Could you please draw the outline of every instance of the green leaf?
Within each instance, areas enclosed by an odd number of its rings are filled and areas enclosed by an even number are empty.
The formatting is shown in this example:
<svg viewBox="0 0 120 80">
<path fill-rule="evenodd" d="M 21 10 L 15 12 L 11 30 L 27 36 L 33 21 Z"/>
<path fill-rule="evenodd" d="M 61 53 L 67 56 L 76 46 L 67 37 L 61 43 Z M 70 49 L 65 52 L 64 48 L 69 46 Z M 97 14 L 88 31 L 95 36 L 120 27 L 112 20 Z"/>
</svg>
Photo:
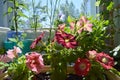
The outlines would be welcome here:
<svg viewBox="0 0 120 80">
<path fill-rule="evenodd" d="M 29 18 L 27 16 L 20 11 L 18 11 L 18 15 L 22 17 Z"/>
<path fill-rule="evenodd" d="M 65 27 L 65 31 L 69 33 L 71 32 L 70 28 L 69 27 Z"/>
<path fill-rule="evenodd" d="M 105 23 L 105 25 L 108 25 L 109 24 L 109 20 L 106 20 Z"/>
<path fill-rule="evenodd" d="M 24 46 L 22 41 L 19 41 L 17 44 L 18 47 L 23 48 Z"/>
<path fill-rule="evenodd" d="M 67 19 L 69 23 L 73 22 L 75 19 L 70 16 L 69 15 Z"/>
<path fill-rule="evenodd" d="M 19 3 L 16 1 L 15 6 L 18 7 L 19 7 Z"/>
<path fill-rule="evenodd" d="M 8 7 L 8 13 L 11 13 L 13 9 L 10 7 Z"/>
<path fill-rule="evenodd" d="M 9 64 L 2 62 L 0 62 L 0 69 L 2 69 L 9 66 Z"/>
<path fill-rule="evenodd" d="M 96 1 L 95 6 L 99 6 L 101 1 Z"/>
<path fill-rule="evenodd" d="M 5 64 L 6 63 L 0 62 L 0 66 Z"/>
<path fill-rule="evenodd" d="M 0 66 L 0 70 L 6 68 L 4 66 Z"/>
<path fill-rule="evenodd" d="M 26 33 L 22 33 L 22 36 L 21 36 L 23 40 L 27 35 Z"/>
<path fill-rule="evenodd" d="M 19 7 L 21 7 L 27 10 L 29 10 L 27 6 L 27 5 L 21 3 L 20 5 L 19 3 Z"/>
<path fill-rule="evenodd" d="M 97 17 L 100 17 L 100 14 L 96 14 Z"/>
<path fill-rule="evenodd" d="M 9 38 L 10 41 L 14 42 L 18 42 L 18 40 L 14 38 Z"/>
<path fill-rule="evenodd" d="M 109 11 L 113 9 L 114 2 L 110 2 L 110 3 L 107 7 L 108 12 Z"/>
</svg>

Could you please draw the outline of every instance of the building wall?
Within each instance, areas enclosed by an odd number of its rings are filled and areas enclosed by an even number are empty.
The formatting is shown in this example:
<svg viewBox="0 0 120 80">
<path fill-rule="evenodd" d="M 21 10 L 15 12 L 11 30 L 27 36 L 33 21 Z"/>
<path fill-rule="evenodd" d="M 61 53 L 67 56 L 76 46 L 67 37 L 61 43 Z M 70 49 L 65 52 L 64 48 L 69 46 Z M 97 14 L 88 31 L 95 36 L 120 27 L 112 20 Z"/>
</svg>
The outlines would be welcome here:
<svg viewBox="0 0 120 80">
<path fill-rule="evenodd" d="M 12 4 L 7 2 L 6 3 L 2 2 L 5 0 L 0 0 L 0 26 L 5 27 L 9 27 L 11 24 L 10 20 L 12 19 L 12 14 L 6 15 L 4 14 L 6 13 L 9 6 L 12 6 Z"/>
<path fill-rule="evenodd" d="M 3 0 L 0 0 L 0 26 L 4 26 L 3 21 L 4 23 L 3 18 L 3 10 L 4 12 L 3 5 Z"/>
</svg>

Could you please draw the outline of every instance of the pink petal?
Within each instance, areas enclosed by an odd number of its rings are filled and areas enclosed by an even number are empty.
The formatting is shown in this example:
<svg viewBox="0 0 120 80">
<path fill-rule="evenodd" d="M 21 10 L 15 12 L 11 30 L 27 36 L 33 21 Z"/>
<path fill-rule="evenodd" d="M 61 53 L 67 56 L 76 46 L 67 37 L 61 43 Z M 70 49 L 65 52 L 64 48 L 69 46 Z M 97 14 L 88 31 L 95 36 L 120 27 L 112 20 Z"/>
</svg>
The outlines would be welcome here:
<svg viewBox="0 0 120 80">
<path fill-rule="evenodd" d="M 73 30 L 75 25 L 74 21 L 73 23 L 72 21 L 70 24 L 70 29 Z"/>
<path fill-rule="evenodd" d="M 7 53 L 7 57 L 10 57 L 8 58 L 13 59 L 15 56 L 13 52 L 13 50 L 8 50 Z"/>
<path fill-rule="evenodd" d="M 14 46 L 14 51 L 17 53 L 22 53 L 21 49 L 18 47 Z"/>
<path fill-rule="evenodd" d="M 84 26 L 84 30 L 91 32 L 92 32 L 92 28 L 93 27 L 89 26 L 89 24 L 87 24 Z"/>
<path fill-rule="evenodd" d="M 87 18 L 84 16 L 82 16 L 81 19 L 85 24 L 87 22 Z"/>
</svg>

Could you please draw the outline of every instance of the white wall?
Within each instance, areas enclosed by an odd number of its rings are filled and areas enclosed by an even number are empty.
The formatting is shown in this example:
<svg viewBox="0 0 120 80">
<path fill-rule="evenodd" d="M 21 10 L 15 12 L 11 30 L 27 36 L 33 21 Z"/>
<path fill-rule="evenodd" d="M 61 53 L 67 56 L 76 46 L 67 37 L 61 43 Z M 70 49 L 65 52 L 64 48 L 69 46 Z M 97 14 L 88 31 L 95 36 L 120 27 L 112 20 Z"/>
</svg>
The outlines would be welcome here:
<svg viewBox="0 0 120 80">
<path fill-rule="evenodd" d="M 90 0 L 90 15 L 95 16 L 96 14 L 96 8 L 95 4 L 96 0 Z"/>
<path fill-rule="evenodd" d="M 7 9 L 10 5 L 11 7 L 11 4 L 7 2 L 5 3 L 2 2 L 5 0 L 0 0 L 0 26 L 5 27 L 9 27 L 11 23 L 9 21 L 12 17 L 12 15 L 4 15 L 7 11 Z"/>
</svg>

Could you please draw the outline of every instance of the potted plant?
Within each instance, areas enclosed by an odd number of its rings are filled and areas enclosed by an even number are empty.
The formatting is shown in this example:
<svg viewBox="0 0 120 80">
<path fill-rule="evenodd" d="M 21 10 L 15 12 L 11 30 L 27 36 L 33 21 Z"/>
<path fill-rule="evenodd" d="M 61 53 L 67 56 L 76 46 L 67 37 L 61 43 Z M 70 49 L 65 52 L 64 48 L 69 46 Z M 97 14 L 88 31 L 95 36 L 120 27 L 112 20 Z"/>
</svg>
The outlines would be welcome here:
<svg viewBox="0 0 120 80">
<path fill-rule="evenodd" d="M 29 45 L 30 47 L 31 41 L 29 40 L 25 40 L 25 36 L 27 36 L 22 32 L 18 30 L 19 26 L 19 22 L 21 21 L 19 21 L 21 17 L 27 18 L 28 17 L 24 14 L 23 13 L 21 9 L 22 7 L 22 9 L 27 7 L 24 5 L 26 4 L 19 2 L 21 1 L 15 0 L 10 1 L 12 0 L 5 0 L 6 2 L 11 3 L 12 6 L 10 7 L 8 7 L 8 12 L 5 14 L 13 14 L 13 18 L 12 18 L 11 22 L 14 23 L 10 28 L 11 28 L 11 31 L 8 31 L 7 34 L 7 39 L 4 43 L 4 46 L 6 50 L 14 48 L 12 47 L 14 46 L 18 46 L 24 49 L 22 50 L 25 52 L 29 52 L 30 50 Z"/>
</svg>

